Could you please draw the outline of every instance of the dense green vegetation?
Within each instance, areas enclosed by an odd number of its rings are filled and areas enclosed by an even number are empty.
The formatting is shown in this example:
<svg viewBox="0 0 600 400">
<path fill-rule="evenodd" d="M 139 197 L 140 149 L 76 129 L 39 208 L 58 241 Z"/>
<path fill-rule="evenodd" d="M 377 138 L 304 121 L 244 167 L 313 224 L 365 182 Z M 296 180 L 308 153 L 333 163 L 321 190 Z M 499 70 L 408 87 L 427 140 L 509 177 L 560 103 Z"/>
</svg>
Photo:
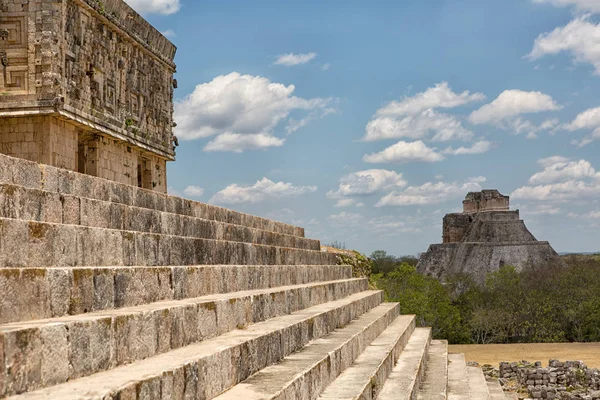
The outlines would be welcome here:
<svg viewBox="0 0 600 400">
<path fill-rule="evenodd" d="M 444 285 L 436 279 L 418 274 L 413 263 L 406 262 L 381 252 L 375 252 L 370 258 L 374 274 L 370 277 L 373 285 L 385 291 L 386 300 L 400 303 L 402 314 L 417 314 L 417 321 L 420 326 L 431 326 L 435 338 L 448 340 L 452 343 L 481 343 L 558 342 L 579 342 L 600 341 L 600 256 L 563 256 L 565 266 L 548 266 L 544 268 L 528 269 L 518 272 L 512 267 L 506 266 L 488 276 L 484 285 L 478 285 L 467 275 L 452 276 Z"/>
</svg>

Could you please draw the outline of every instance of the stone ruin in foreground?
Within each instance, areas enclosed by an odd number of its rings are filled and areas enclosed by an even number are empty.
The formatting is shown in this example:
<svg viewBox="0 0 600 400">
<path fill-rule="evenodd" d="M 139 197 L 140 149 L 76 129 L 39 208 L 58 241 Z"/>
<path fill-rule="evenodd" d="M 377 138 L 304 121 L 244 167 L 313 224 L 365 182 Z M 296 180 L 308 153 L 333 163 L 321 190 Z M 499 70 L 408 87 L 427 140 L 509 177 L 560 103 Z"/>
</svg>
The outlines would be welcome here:
<svg viewBox="0 0 600 400">
<path fill-rule="evenodd" d="M 526 266 L 543 266 L 559 260 L 559 256 L 548 242 L 537 240 L 526 227 L 524 221 L 520 219 L 519 210 L 509 210 L 509 197 L 501 194 L 496 190 L 484 190 L 480 192 L 469 192 L 463 202 L 463 212 L 448 214 L 443 218 L 443 244 L 432 244 L 426 253 L 421 255 L 417 268 L 420 272 L 442 279 L 447 276 L 458 273 L 468 273 L 482 283 L 485 279 L 486 275 L 497 270 L 503 265 L 511 265 L 521 269 Z"/>
<path fill-rule="evenodd" d="M 466 366 L 463 356 L 447 354 L 447 342 L 431 340 L 431 329 L 415 327 L 415 316 L 401 314 L 397 303 L 384 303 L 382 291 L 369 290 L 367 278 L 353 277 L 351 266 L 337 265 L 337 255 L 321 251 L 319 241 L 306 238 L 302 228 L 164 194 L 166 161 L 174 158 L 171 129 L 174 46 L 121 0 L 0 0 L 0 146 L 0 230 L 0 398 L 129 400 L 136 399 L 392 399 L 492 398 L 481 369 Z"/>
</svg>

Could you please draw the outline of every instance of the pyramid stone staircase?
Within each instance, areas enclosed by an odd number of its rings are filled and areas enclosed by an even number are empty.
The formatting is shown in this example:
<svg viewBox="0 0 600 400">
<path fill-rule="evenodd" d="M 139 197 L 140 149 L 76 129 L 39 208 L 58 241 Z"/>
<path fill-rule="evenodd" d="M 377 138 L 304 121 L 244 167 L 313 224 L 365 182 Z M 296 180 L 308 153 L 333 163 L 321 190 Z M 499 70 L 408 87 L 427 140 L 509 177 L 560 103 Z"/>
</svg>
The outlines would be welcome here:
<svg viewBox="0 0 600 400">
<path fill-rule="evenodd" d="M 429 328 L 416 328 L 414 316 L 400 314 L 398 303 L 384 303 L 382 291 L 369 290 L 366 278 L 353 278 L 351 266 L 339 266 L 335 255 L 320 251 L 320 242 L 305 238 L 303 229 L 254 216 L 1 155 L 0 159 L 0 398 L 21 399 L 367 399 L 409 399 L 492 398 L 482 375 L 468 369 L 463 359 L 448 354 L 446 342 L 432 340 Z"/>
</svg>

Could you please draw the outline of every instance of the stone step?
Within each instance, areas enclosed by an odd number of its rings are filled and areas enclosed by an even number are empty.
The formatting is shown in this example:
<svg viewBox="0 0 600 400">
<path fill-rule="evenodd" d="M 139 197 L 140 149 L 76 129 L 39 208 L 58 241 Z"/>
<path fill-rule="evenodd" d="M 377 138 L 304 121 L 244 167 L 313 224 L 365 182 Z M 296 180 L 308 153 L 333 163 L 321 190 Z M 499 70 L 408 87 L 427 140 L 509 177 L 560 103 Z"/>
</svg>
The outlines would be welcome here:
<svg viewBox="0 0 600 400">
<path fill-rule="evenodd" d="M 378 394 L 412 335 L 415 335 L 415 316 L 400 316 L 356 358 L 353 364 L 331 383 L 319 397 L 320 400 L 330 399 L 347 400 L 375 398 Z"/>
<path fill-rule="evenodd" d="M 0 268 L 0 300 L 0 324 L 80 314 L 110 309 L 135 306 L 165 300 L 177 300 L 245 290 L 267 289 L 281 286 L 347 279 L 352 277 L 351 266 L 325 265 L 255 265 L 211 265 L 207 266 L 140 267 L 118 267 L 28 268 Z"/>
<path fill-rule="evenodd" d="M 83 198 L 94 199 L 118 203 L 126 205 L 185 215 L 250 227 L 263 230 L 297 236 L 304 237 L 304 229 L 299 227 L 223 208 L 140 188 L 41 164 L 0 154 L 0 183 L 12 184 L 19 186 Z"/>
<path fill-rule="evenodd" d="M 431 339 L 431 328 L 417 328 L 406 345 L 393 369 L 378 395 L 373 397 L 382 400 L 414 399 L 424 372 L 428 349 Z M 371 397 L 362 397 L 366 399 Z"/>
<path fill-rule="evenodd" d="M 424 376 L 417 394 L 417 400 L 446 400 L 447 396 L 448 374 L 448 345 L 447 341 L 437 340 L 432 340 L 428 353 L 428 358 Z"/>
<path fill-rule="evenodd" d="M 132 231 L 211 239 L 243 242 L 315 250 L 320 250 L 320 242 L 302 237 L 201 218 L 100 200 L 79 197 L 0 183 L 0 217 L 40 222 L 59 223 Z"/>
<path fill-rule="evenodd" d="M 366 291 L 335 301 L 305 309 L 289 315 L 277 317 L 226 333 L 218 337 L 194 344 L 140 361 L 86 377 L 73 380 L 59 385 L 12 397 L 14 399 L 134 399 L 212 399 L 262 369 L 301 349 L 311 341 L 323 337 L 336 329 L 342 328 L 363 314 L 361 321 L 369 321 L 374 313 L 387 314 L 390 321 L 398 311 L 397 307 L 383 312 L 379 306 L 384 296 L 381 291 Z M 19 393 L 25 390 L 24 386 L 3 389 L 9 393 Z M 39 374 L 40 367 L 29 372 L 33 375 Z"/>
<path fill-rule="evenodd" d="M 74 266 L 127 266 L 144 265 L 151 266 L 223 264 L 232 265 L 275 265 L 279 264 L 292 265 L 332 265 L 337 263 L 337 255 L 318 251 L 208 239 L 203 239 L 81 226 L 77 225 L 56 224 L 0 218 L 0 266 L 28 268 Z"/>
<path fill-rule="evenodd" d="M 309 344 L 306 348 L 285 358 L 282 362 L 264 369 L 240 384 L 218 397 L 217 400 L 257 400 L 276 399 L 280 400 L 297 398 L 308 399 L 315 399 L 323 390 L 330 383 L 346 369 L 351 366 L 353 362 L 373 340 L 379 336 L 399 315 L 399 306 L 395 303 L 385 303 L 345 327 Z M 413 326 L 414 317 L 403 317 L 405 330 Z"/>
<path fill-rule="evenodd" d="M 470 399 L 470 395 L 468 377 L 467 368 L 464 354 L 448 354 L 448 400 L 466 400 Z"/>
<path fill-rule="evenodd" d="M 477 400 L 489 400 L 490 396 L 488 386 L 485 377 L 481 368 L 473 366 L 467 366 L 468 381 L 469 387 L 470 399 Z"/>
<path fill-rule="evenodd" d="M 486 382 L 488 386 L 489 396 L 490 394 L 490 400 L 506 400 L 507 396 L 506 396 L 502 387 L 497 379 L 486 379 Z"/>
<path fill-rule="evenodd" d="M 0 325 L 0 340 L 11 354 L 5 362 L 8 367 L 5 376 L 0 376 L 9 388 L 40 386 L 36 381 L 40 381 L 42 387 L 58 384 L 147 358 L 221 335 L 236 329 L 244 329 L 249 325 L 325 303 L 338 300 L 367 290 L 368 282 L 366 278 L 326 282 L 207 296 L 193 299 L 159 302 L 140 306 L 67 317 Z M 40 373 L 30 374 L 40 364 Z"/>
</svg>

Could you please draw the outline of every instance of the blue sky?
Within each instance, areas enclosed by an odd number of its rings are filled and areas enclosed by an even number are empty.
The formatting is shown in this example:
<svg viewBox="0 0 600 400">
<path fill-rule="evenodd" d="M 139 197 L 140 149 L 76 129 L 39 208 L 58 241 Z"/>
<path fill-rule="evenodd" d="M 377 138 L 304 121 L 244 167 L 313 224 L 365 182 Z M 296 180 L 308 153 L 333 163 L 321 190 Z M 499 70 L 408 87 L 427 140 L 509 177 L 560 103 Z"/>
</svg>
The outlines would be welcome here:
<svg viewBox="0 0 600 400">
<path fill-rule="evenodd" d="M 378 248 L 396 255 L 415 254 L 440 241 L 442 215 L 459 210 L 467 191 L 493 187 L 508 195 L 537 239 L 550 241 L 557 251 L 597 251 L 600 223 L 600 4 L 597 0 L 389 1 L 255 1 L 129 0 L 131 4 L 178 46 L 176 61 L 178 66 L 175 114 L 179 144 L 176 161 L 167 167 L 170 193 L 304 226 L 308 236 L 327 242 L 338 241 L 367 254 Z"/>
</svg>

